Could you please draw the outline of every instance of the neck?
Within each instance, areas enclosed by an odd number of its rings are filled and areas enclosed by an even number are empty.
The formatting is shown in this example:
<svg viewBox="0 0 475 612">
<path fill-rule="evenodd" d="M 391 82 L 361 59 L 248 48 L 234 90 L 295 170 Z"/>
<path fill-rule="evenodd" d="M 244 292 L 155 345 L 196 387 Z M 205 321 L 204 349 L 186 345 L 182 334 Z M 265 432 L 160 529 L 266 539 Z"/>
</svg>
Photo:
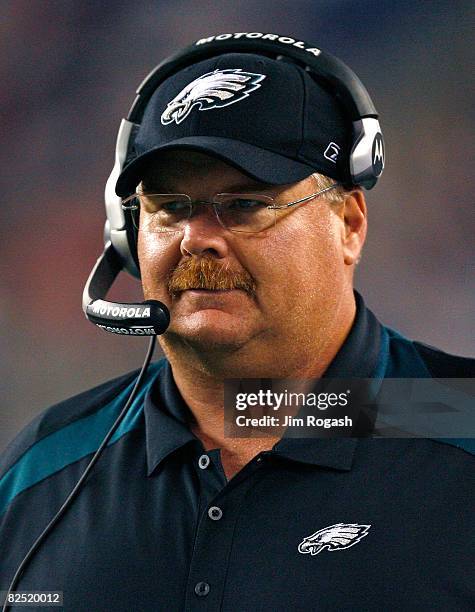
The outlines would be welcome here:
<svg viewBox="0 0 475 612">
<path fill-rule="evenodd" d="M 259 354 L 251 351 L 249 347 L 241 347 L 236 350 L 205 350 L 171 339 L 161 338 L 161 346 L 171 366 L 175 382 L 184 400 L 193 414 L 195 422 L 191 429 L 203 442 L 206 448 L 225 447 L 247 448 L 262 445 L 265 440 L 230 439 L 224 437 L 224 380 L 228 378 L 247 378 L 308 379 L 321 377 L 340 349 L 349 333 L 355 317 L 356 307 L 352 292 L 351 299 L 341 305 L 331 325 L 320 338 L 313 338 L 305 343 L 281 340 L 271 349 Z"/>
</svg>

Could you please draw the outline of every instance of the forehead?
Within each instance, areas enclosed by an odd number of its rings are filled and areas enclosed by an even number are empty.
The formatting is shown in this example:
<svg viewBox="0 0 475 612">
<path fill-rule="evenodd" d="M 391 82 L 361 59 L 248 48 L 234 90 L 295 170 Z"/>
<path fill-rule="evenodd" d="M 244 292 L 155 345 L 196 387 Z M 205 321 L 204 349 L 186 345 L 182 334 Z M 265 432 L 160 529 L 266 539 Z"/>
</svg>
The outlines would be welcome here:
<svg viewBox="0 0 475 612">
<path fill-rule="evenodd" d="M 257 188 L 261 189 L 267 186 L 220 159 L 200 152 L 185 150 L 165 151 L 150 163 L 144 171 L 143 182 L 144 186 L 165 188 L 169 191 L 192 189 L 202 186 L 204 181 L 208 187 L 214 186 L 227 187 Z"/>
</svg>

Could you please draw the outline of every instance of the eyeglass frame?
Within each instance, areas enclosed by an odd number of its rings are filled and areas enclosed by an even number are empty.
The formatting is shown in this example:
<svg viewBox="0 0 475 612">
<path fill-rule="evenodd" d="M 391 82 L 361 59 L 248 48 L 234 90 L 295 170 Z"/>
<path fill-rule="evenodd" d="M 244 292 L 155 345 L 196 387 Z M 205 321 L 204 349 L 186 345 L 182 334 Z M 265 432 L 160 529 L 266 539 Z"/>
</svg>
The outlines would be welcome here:
<svg viewBox="0 0 475 612">
<path fill-rule="evenodd" d="M 264 228 L 255 232 L 248 232 L 245 230 L 237 230 L 226 227 L 223 222 L 214 206 L 222 204 L 213 200 L 193 200 L 188 194 L 180 193 L 158 193 L 154 192 L 146 193 L 137 191 L 122 201 L 122 209 L 129 212 L 140 211 L 140 205 L 127 205 L 127 202 L 140 196 L 152 196 L 156 195 L 165 196 L 169 195 L 178 196 L 184 196 L 189 199 L 190 209 L 190 213 L 187 219 L 191 218 L 195 209 L 197 204 L 204 204 L 213 205 L 213 210 L 218 221 L 223 228 L 236 233 L 259 233 L 269 228 Z M 341 185 L 341 183 L 336 182 L 315 193 L 285 204 L 266 206 L 270 210 L 280 210 L 287 209 L 297 204 L 305 203 Z M 274 196 L 266 196 L 266 194 L 254 192 L 242 193 L 223 192 L 214 194 L 212 197 L 235 195 L 247 195 L 245 196 L 259 195 L 267 197 L 270 201 L 275 201 Z M 171 233 L 183 231 L 182 229 L 164 230 L 164 233 Z M 153 233 L 161 233 L 159 232 L 150 232 Z"/>
</svg>

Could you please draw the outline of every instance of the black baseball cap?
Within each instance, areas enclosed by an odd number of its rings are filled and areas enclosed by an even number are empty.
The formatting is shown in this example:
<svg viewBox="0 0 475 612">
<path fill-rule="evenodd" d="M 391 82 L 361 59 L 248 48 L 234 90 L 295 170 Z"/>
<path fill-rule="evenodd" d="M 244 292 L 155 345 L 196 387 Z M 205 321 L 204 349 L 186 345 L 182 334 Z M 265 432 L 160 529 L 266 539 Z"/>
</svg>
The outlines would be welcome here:
<svg viewBox="0 0 475 612">
<path fill-rule="evenodd" d="M 151 163 L 158 164 L 162 152 L 172 150 L 194 150 L 216 157 L 236 167 L 254 179 L 269 184 L 285 184 L 302 180 L 314 172 L 319 172 L 343 183 L 350 183 L 348 161 L 351 139 L 351 125 L 334 93 L 321 83 L 317 83 L 304 68 L 288 61 L 272 59 L 259 55 L 239 53 L 227 53 L 192 65 L 177 72 L 164 81 L 151 96 L 130 152 L 116 185 L 116 194 L 124 197 L 134 192 Z"/>
</svg>

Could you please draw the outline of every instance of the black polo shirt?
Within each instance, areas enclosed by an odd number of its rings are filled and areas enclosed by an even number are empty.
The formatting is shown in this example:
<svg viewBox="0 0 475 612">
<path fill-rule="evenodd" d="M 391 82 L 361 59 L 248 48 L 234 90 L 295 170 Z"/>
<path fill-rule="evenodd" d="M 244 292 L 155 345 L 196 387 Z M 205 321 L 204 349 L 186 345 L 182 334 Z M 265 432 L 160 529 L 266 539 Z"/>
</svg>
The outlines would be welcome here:
<svg viewBox="0 0 475 612">
<path fill-rule="evenodd" d="M 475 545 L 473 518 L 475 480 L 473 456 L 463 447 L 427 439 L 281 439 L 271 450 L 259 454 L 228 482 L 221 465 L 219 448 L 207 451 L 186 425 L 191 414 L 176 388 L 169 363 L 163 359 L 150 367 L 146 382 L 126 418 L 92 472 L 81 493 L 29 563 L 16 591 L 63 591 L 64 609 L 73 612 L 108 611 L 287 611 L 473 610 L 475 606 L 473 552 Z M 68 495 L 126 400 L 137 373 L 133 373 L 63 402 L 40 415 L 12 443 L 0 462 L 0 590 L 6 590 L 23 556 Z M 325 375 L 345 377 L 430 376 L 435 363 L 442 373 L 446 364 L 452 375 L 464 376 L 473 363 L 420 345 L 381 325 L 357 293 L 357 315 L 352 330 Z"/>
</svg>

